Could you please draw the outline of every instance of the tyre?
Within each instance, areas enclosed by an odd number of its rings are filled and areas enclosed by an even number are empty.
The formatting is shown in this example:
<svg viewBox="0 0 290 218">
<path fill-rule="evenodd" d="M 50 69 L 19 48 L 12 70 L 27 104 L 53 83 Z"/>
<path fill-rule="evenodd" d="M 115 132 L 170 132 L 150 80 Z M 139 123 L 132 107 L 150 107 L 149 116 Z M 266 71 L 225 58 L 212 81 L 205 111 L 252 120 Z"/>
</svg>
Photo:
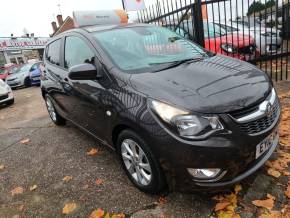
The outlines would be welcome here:
<svg viewBox="0 0 290 218">
<path fill-rule="evenodd" d="M 165 178 L 162 170 L 158 161 L 157 161 L 149 147 L 143 139 L 134 132 L 130 130 L 124 130 L 119 134 L 117 142 L 117 150 L 123 167 L 126 173 L 133 184 L 142 191 L 148 193 L 155 194 L 160 192 L 164 189 L 165 185 Z"/>
<path fill-rule="evenodd" d="M 10 105 L 14 104 L 14 99 L 12 99 L 8 101 L 7 100 L 6 105 L 10 106 Z"/>
<path fill-rule="evenodd" d="M 45 96 L 45 101 L 48 112 L 51 119 L 55 124 L 61 126 L 66 124 L 66 120 L 57 113 L 57 111 L 56 111 L 50 96 L 48 95 Z"/>
<path fill-rule="evenodd" d="M 24 81 L 24 86 L 26 87 L 30 87 L 31 86 L 31 82 L 29 77 L 26 77 Z"/>
</svg>

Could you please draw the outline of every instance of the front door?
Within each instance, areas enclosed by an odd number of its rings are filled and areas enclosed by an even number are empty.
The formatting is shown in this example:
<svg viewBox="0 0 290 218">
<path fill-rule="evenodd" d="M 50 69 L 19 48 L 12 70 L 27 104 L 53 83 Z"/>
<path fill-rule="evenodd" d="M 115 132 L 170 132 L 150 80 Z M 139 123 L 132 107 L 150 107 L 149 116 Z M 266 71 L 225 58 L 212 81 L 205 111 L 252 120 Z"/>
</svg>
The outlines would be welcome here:
<svg viewBox="0 0 290 218">
<path fill-rule="evenodd" d="M 80 125 L 91 133 L 98 137 L 102 139 L 104 135 L 103 132 L 103 128 L 105 124 L 105 111 L 104 106 L 102 103 L 101 95 L 107 90 L 102 86 L 98 80 L 72 80 L 68 79 L 68 83 L 72 86 L 72 96 L 70 104 L 73 121 Z M 96 59 L 96 54 L 94 49 L 86 38 L 76 35 L 72 35 L 65 38 L 64 55 L 64 66 L 68 73 L 70 67 L 81 64 L 86 63 L 95 64 Z"/>
</svg>

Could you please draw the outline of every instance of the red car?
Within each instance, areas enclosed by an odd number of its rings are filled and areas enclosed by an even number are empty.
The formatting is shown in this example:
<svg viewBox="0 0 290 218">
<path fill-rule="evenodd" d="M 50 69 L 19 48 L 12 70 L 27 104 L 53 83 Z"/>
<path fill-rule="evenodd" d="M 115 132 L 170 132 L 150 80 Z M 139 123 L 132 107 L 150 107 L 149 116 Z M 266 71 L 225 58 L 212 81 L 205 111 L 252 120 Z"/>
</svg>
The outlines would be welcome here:
<svg viewBox="0 0 290 218">
<path fill-rule="evenodd" d="M 17 65 L 13 64 L 7 64 L 1 67 L 0 68 L 0 80 L 1 78 L 4 82 L 8 76 L 9 75 L 13 73 L 18 67 Z"/>
<path fill-rule="evenodd" d="M 249 35 L 226 32 L 226 30 L 217 25 L 210 22 L 204 22 L 204 28 L 205 48 L 210 51 L 232 57 L 247 61 L 255 58 L 256 57 L 260 56 L 259 52 L 256 50 L 256 46 L 253 38 Z M 187 39 L 193 39 L 193 31 L 191 22 L 183 21 L 180 26 L 175 29 L 176 33 Z M 173 28 L 173 26 L 171 25 L 166 27 Z"/>
</svg>

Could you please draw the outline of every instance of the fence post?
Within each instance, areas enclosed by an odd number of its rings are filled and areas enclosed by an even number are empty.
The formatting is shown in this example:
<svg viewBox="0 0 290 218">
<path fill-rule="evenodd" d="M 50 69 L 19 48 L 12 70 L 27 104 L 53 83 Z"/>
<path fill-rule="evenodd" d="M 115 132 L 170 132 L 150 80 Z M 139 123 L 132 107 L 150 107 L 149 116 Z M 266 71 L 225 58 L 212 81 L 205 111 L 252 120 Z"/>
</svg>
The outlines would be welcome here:
<svg viewBox="0 0 290 218">
<path fill-rule="evenodd" d="M 192 17 L 194 26 L 195 38 L 196 42 L 203 47 L 205 46 L 204 37 L 203 17 L 202 14 L 202 7 L 201 0 L 195 0 L 195 3 L 192 12 Z"/>
</svg>

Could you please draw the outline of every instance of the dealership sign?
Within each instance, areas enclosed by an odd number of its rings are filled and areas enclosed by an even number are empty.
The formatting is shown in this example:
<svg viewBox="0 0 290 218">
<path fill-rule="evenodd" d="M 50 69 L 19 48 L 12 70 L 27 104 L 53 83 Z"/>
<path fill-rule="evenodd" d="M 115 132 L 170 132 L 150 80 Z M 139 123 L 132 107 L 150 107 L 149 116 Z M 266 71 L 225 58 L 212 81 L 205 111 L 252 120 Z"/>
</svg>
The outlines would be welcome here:
<svg viewBox="0 0 290 218">
<path fill-rule="evenodd" d="M 135 11 L 142 10 L 146 8 L 145 5 L 144 0 L 123 0 L 126 11 Z"/>
<path fill-rule="evenodd" d="M 9 50 L 26 49 L 39 49 L 44 48 L 49 38 L 0 38 L 0 50 Z"/>
</svg>

